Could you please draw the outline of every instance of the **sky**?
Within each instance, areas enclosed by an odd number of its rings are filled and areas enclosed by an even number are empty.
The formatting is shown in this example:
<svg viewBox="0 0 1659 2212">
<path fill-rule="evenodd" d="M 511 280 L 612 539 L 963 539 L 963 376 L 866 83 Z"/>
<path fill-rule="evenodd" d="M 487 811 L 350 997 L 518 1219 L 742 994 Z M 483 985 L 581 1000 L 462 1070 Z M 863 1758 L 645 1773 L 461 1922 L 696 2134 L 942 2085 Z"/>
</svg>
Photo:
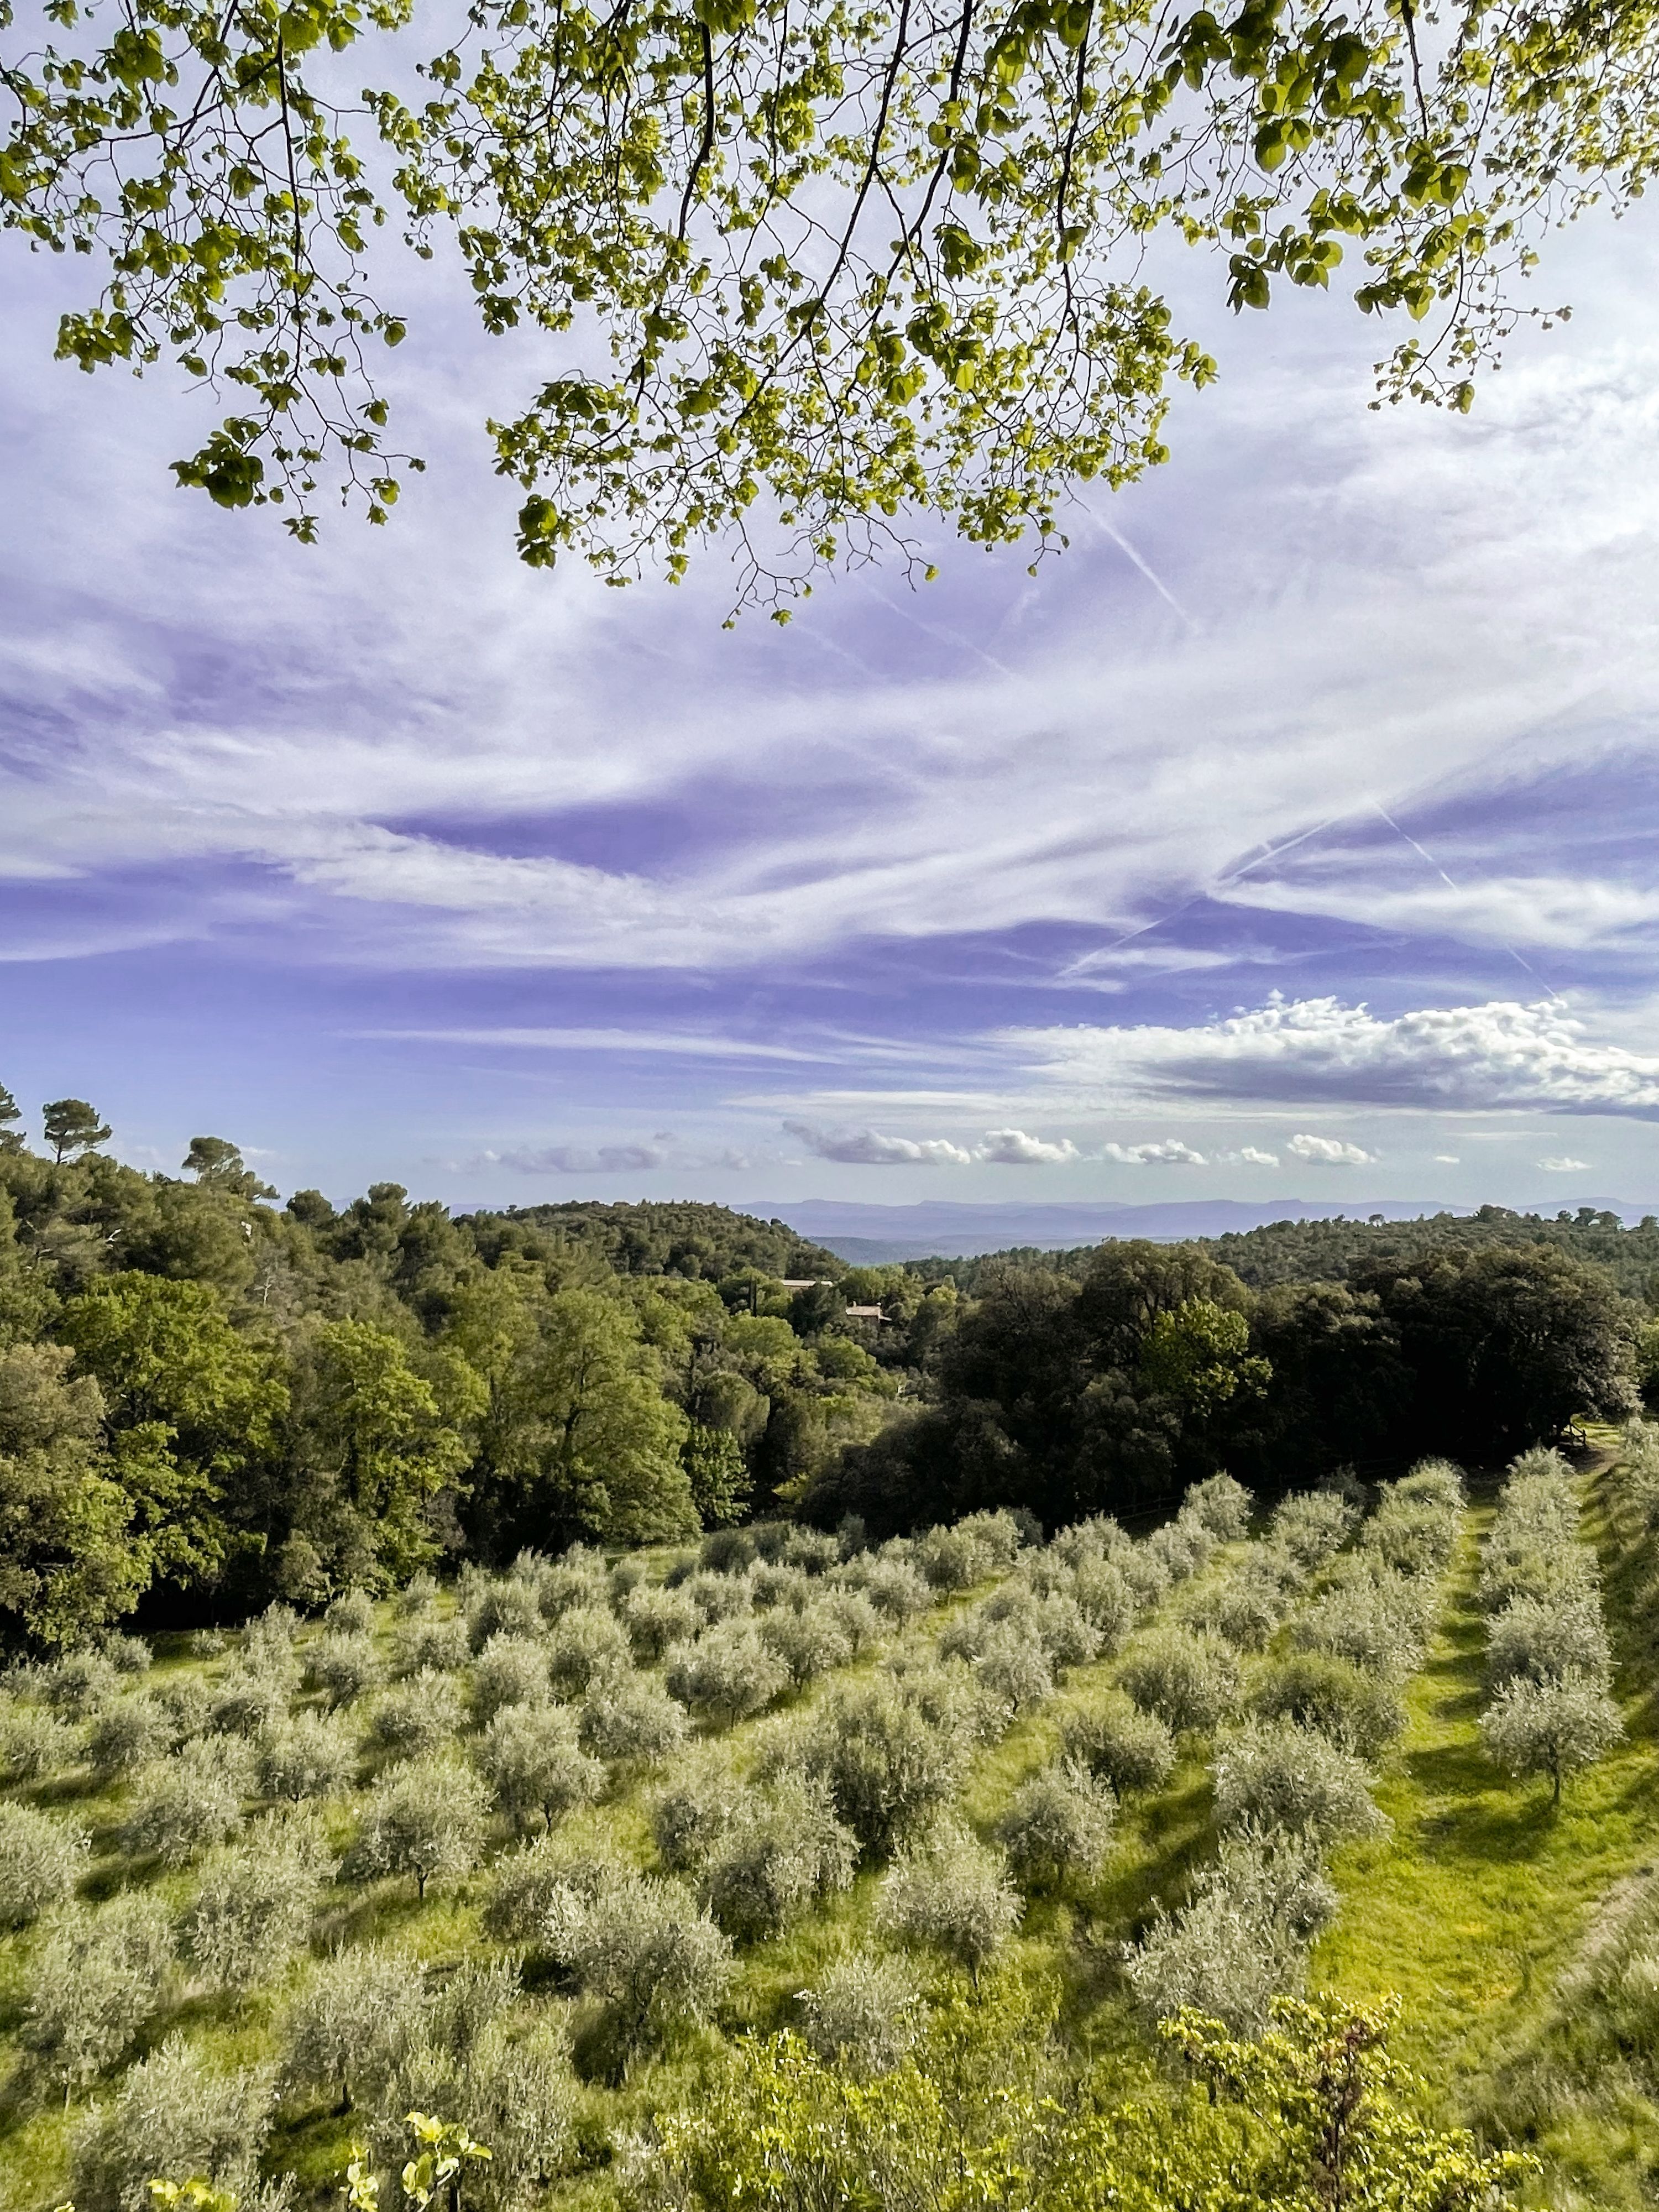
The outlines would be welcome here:
<svg viewBox="0 0 1659 2212">
<path fill-rule="evenodd" d="M 576 568 L 528 572 L 512 552 L 513 489 L 492 477 L 483 427 L 546 373 L 532 342 L 478 337 L 442 275 L 419 276 L 392 396 L 428 465 L 384 532 L 331 518 L 316 549 L 173 489 L 167 463 L 200 441 L 198 410 L 161 380 L 83 376 L 51 359 L 55 319 L 87 272 L 6 246 L 0 413 L 11 527 L 0 537 L 0 1075 L 30 1115 L 63 1094 L 96 1103 L 134 1164 L 174 1171 L 192 1134 L 230 1136 L 282 1190 L 318 1186 L 340 1201 L 379 1179 L 460 1206 L 580 1197 L 1078 1202 L 1210 1199 L 1659 1205 L 1659 210 L 1570 237 L 1533 285 L 1540 306 L 1571 298 L 1571 323 L 1520 333 L 1469 417 L 1368 406 L 1382 333 L 1334 294 L 1235 321 L 1216 309 L 1221 271 L 1195 259 L 1176 272 L 1179 314 L 1219 356 L 1221 383 L 1175 408 L 1169 464 L 1124 494 L 1091 493 L 1055 561 L 927 540 L 938 582 L 869 568 L 823 585 L 787 629 L 751 617 L 725 630 L 732 564 L 716 551 L 683 585 L 606 591 Z"/>
</svg>

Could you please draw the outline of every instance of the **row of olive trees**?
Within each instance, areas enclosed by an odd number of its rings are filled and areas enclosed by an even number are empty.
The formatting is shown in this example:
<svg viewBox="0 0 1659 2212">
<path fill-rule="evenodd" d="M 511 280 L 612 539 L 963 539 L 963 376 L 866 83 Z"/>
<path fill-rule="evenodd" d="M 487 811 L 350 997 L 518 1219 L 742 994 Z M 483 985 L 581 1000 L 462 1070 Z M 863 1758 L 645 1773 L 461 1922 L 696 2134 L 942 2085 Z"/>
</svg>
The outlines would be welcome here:
<svg viewBox="0 0 1659 2212">
<path fill-rule="evenodd" d="M 1310 1944 L 1334 1913 L 1338 1899 L 1322 1868 L 1325 1853 L 1341 1840 L 1377 1832 L 1386 1824 L 1371 1796 L 1372 1767 L 1405 1724 L 1399 1686 L 1421 1661 L 1438 1590 L 1455 1544 L 1463 1507 L 1456 1471 L 1437 1462 L 1387 1487 L 1352 1552 L 1342 1553 L 1358 1515 L 1334 1492 L 1291 1497 L 1278 1508 L 1267 1533 L 1206 1601 L 1207 1626 L 1182 1652 L 1170 1638 L 1142 1662 L 1143 1694 L 1160 1680 L 1205 1684 L 1205 1696 L 1184 1690 L 1183 1724 L 1218 1736 L 1214 1763 L 1215 1811 L 1222 1842 L 1215 1860 L 1200 1870 L 1188 1900 L 1173 1911 L 1160 1907 L 1125 1961 L 1130 1985 L 1146 2012 L 1162 2021 L 1190 2006 L 1243 2033 L 1261 2032 L 1274 1998 L 1301 1985 Z M 1246 1700 L 1242 1676 L 1244 1652 L 1265 1644 L 1287 1614 L 1289 1647 L 1258 1666 Z"/>
<path fill-rule="evenodd" d="M 1547 1775 L 1558 1804 L 1565 1777 L 1597 1761 L 1624 1734 L 1622 1719 L 1610 1693 L 1611 1659 L 1601 1601 L 1599 1571 L 1592 1552 L 1579 1538 L 1579 1504 L 1570 1468 L 1555 1450 L 1539 1448 L 1514 1461 L 1501 1494 L 1482 1563 L 1479 1598 L 1487 1618 L 1487 1702 L 1479 1726 L 1488 1754 L 1512 1773 Z"/>
</svg>

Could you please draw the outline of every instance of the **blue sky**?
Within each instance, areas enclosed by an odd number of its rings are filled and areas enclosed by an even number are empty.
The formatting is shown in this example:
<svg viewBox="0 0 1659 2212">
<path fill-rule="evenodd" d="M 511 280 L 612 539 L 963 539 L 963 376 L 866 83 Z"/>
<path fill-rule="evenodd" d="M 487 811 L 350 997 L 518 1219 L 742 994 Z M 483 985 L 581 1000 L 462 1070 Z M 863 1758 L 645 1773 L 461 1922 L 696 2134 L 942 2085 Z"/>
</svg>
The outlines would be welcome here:
<svg viewBox="0 0 1659 2212">
<path fill-rule="evenodd" d="M 339 1199 L 380 1177 L 461 1204 L 590 1196 L 1067 1201 L 1275 1196 L 1659 1204 L 1658 868 L 1659 226 L 1648 218 L 1576 237 L 1534 288 L 1576 303 L 1566 327 L 1522 334 L 1469 419 L 1366 407 L 1380 334 L 1335 299 L 1218 320 L 1213 266 L 1177 271 L 1182 311 L 1221 354 L 1221 386 L 1177 405 L 1167 468 L 1077 513 L 1071 552 L 1042 568 L 945 544 L 931 587 L 868 570 L 822 588 L 786 631 L 754 618 L 722 630 L 732 576 L 716 554 L 678 591 L 523 571 L 511 554 L 512 495 L 489 475 L 481 423 L 538 374 L 529 346 L 476 338 L 440 281 L 422 277 L 395 395 L 430 467 L 383 533 L 340 518 L 313 551 L 173 490 L 165 465 L 200 435 L 165 383 L 85 379 L 50 361 L 53 320 L 82 270 L 10 253 L 0 367 L 11 526 L 0 544 L 0 1076 L 27 1105 L 74 1092 L 101 1106 L 127 1158 L 171 1169 L 198 1131 L 236 1138 L 283 1190 L 315 1183 Z"/>
</svg>

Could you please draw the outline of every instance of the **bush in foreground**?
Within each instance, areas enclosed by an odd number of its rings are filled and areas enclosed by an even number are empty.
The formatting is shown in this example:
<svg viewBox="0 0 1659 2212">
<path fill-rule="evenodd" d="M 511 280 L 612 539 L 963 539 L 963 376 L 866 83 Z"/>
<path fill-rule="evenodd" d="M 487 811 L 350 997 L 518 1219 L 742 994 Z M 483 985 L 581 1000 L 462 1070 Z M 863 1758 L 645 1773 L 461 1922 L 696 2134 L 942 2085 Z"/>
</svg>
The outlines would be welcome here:
<svg viewBox="0 0 1659 2212">
<path fill-rule="evenodd" d="M 1110 1850 L 1117 1805 L 1112 1790 L 1080 1764 L 1063 1760 L 1049 1763 L 1020 1786 L 998 1823 L 997 1836 L 1018 1878 L 1030 1887 L 1057 1885 L 1073 1874 L 1091 1876 L 1099 1872 Z"/>
<path fill-rule="evenodd" d="M 88 2117 L 76 2131 L 70 2155 L 77 2212 L 155 2212 L 151 2179 L 181 2183 L 199 2178 L 235 2197 L 250 2190 L 257 2179 L 259 2153 L 270 2127 L 271 2079 L 263 2069 L 216 2073 L 179 2036 L 131 2069 L 113 2099 Z"/>
<path fill-rule="evenodd" d="M 33 1922 L 43 1911 L 64 1902 L 70 1895 L 87 1865 L 90 1838 L 85 1830 L 27 1804 L 0 1804 L 0 1925 L 16 1929 Z"/>
<path fill-rule="evenodd" d="M 173 1929 L 162 1899 L 149 1893 L 128 1893 L 98 1909 L 70 1905 L 51 1922 L 33 1962 L 21 2037 L 48 2078 L 68 2088 L 85 2086 L 125 2053 L 143 2024 L 166 1999 L 167 1974 L 173 1954 Z"/>
<path fill-rule="evenodd" d="M 813 1987 L 800 1994 L 805 2040 L 820 2060 L 842 2068 L 855 2079 L 868 2079 L 890 2072 L 911 2049 L 922 2021 L 922 2007 L 915 1977 L 908 1962 L 895 1954 L 860 1950 L 848 1953 L 824 1970 Z"/>
</svg>

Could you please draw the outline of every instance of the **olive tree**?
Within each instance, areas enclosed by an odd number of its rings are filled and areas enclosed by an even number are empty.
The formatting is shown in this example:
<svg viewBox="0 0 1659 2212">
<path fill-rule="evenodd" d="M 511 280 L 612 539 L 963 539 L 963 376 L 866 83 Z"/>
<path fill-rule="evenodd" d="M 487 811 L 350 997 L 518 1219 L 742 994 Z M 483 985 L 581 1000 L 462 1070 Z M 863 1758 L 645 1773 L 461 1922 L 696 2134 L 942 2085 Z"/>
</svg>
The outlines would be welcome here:
<svg viewBox="0 0 1659 2212">
<path fill-rule="evenodd" d="M 1318 1651 L 1296 1651 L 1269 1662 L 1256 1679 L 1251 1698 L 1252 1710 L 1264 1721 L 1289 1721 L 1321 1735 L 1363 1761 L 1374 1762 L 1404 1730 L 1407 1714 L 1398 1690 L 1391 1681 L 1340 1657 Z"/>
<path fill-rule="evenodd" d="M 271 2122 L 271 2076 L 265 2068 L 216 2071 L 179 2035 L 130 2069 L 112 2100 L 94 2109 L 75 2131 L 70 2151 L 71 2180 L 79 2212 L 155 2212 L 151 2181 L 182 2183 L 198 2179 L 234 2197 L 251 2195 L 258 2180 L 259 2155 Z"/>
<path fill-rule="evenodd" d="M 1125 1954 L 1125 1972 L 1136 2000 L 1152 2018 L 1164 2021 L 1191 2009 L 1243 2035 L 1258 2034 L 1266 2024 L 1273 1997 L 1295 1991 L 1305 1976 L 1308 1947 L 1337 1911 L 1337 1894 L 1320 1868 L 1317 1847 L 1307 1838 L 1266 1838 L 1246 1832 L 1224 1839 L 1214 1863 L 1198 1874 L 1190 1901 L 1172 1913 L 1160 1907 L 1143 1935 Z"/>
<path fill-rule="evenodd" d="M 356 1745 L 349 1727 L 343 1721 L 303 1711 L 276 1726 L 261 1739 L 258 1747 L 259 1787 L 264 1796 L 295 1802 L 336 1795 L 352 1779 L 356 1765 Z"/>
<path fill-rule="evenodd" d="M 329 1858 L 320 1834 L 304 1821 L 268 1819 L 240 1842 L 218 1848 L 204 1859 L 195 1898 L 184 1916 L 182 1935 L 185 1951 L 204 1980 L 217 1988 L 245 1989 L 278 1975 L 307 1939 Z"/>
<path fill-rule="evenodd" d="M 1389 1824 L 1370 1798 L 1368 1775 L 1359 1760 L 1319 1733 L 1283 1720 L 1272 1723 L 1249 1722 L 1219 1747 L 1215 1767 L 1216 1811 L 1224 1829 L 1248 1826 L 1260 1832 L 1311 1836 L 1323 1844 L 1381 1832 Z"/>
<path fill-rule="evenodd" d="M 800 1996 L 805 2039 L 820 2060 L 840 2067 L 856 2078 L 867 2079 L 892 2071 L 915 2044 L 925 2015 L 915 1975 L 908 1962 L 895 1954 L 854 1950 L 834 1960 Z"/>
<path fill-rule="evenodd" d="M 1160 1789 L 1173 1772 L 1176 1759 L 1175 1738 L 1167 1723 L 1155 1712 L 1142 1710 L 1121 1690 L 1109 1690 L 1066 1715 L 1061 1723 L 1064 1756 L 1109 1784 L 1117 1796 Z"/>
<path fill-rule="evenodd" d="M 477 1863 L 483 1844 L 488 1812 L 488 1797 L 480 1778 L 457 1762 L 440 1756 L 427 1756 L 388 1769 L 372 1794 L 345 1865 L 348 1874 L 356 1880 L 386 1875 L 411 1875 L 422 1899 L 431 1880 L 465 1873 Z"/>
<path fill-rule="evenodd" d="M 399 1758 L 425 1755 L 459 1733 L 462 1722 L 461 1699 L 454 1680 L 447 1674 L 424 1670 L 380 1695 L 368 1711 L 366 1737 L 371 1748 Z"/>
<path fill-rule="evenodd" d="M 980 1844 L 967 1830 L 953 1821 L 942 1821 L 926 1840 L 905 1850 L 883 1880 L 877 1906 L 877 1923 L 884 1931 L 936 1947 L 969 1970 L 975 1983 L 983 1966 L 1018 1924 L 1023 1906 L 1000 1854 Z"/>
<path fill-rule="evenodd" d="M 358 2100 L 374 2100 L 394 2072 L 399 2056 L 417 2037 L 424 2002 L 421 1977 L 407 1960 L 375 1950 L 348 1946 L 322 1962 L 283 2014 L 278 2033 L 283 2055 L 278 2082 L 284 2096 L 312 2089 L 337 2093 L 341 2106 L 347 2111 Z"/>
<path fill-rule="evenodd" d="M 1172 1626 L 1152 1631 L 1119 1666 L 1118 1680 L 1141 1709 L 1158 1715 L 1176 1734 L 1188 1729 L 1208 1733 L 1237 1706 L 1240 1688 L 1238 1661 L 1230 1647 L 1218 1638 L 1188 1632 Z"/>
<path fill-rule="evenodd" d="M 1020 1785 L 997 1824 L 996 1834 L 1018 1878 L 1029 1886 L 1057 1885 L 1073 1873 L 1091 1876 L 1101 1871 L 1110 1849 L 1116 1810 L 1115 1792 L 1082 1765 L 1060 1759 L 1043 1766 Z"/>
<path fill-rule="evenodd" d="M 600 1678 L 591 1684 L 580 1707 L 579 1727 L 582 1746 L 599 1759 L 655 1760 L 665 1758 L 684 1741 L 687 1724 L 684 1711 L 653 1678 L 638 1674 L 617 1674 Z"/>
<path fill-rule="evenodd" d="M 703 1863 L 702 1893 L 717 1924 L 736 1942 L 762 1941 L 776 1935 L 792 1914 L 818 1897 L 844 1890 L 851 1881 L 859 1850 L 857 1839 L 836 1820 L 828 1790 L 821 1782 L 786 1777 L 767 1792 L 745 1791 L 735 1816 Z"/>
<path fill-rule="evenodd" d="M 749 1623 L 723 1622 L 707 1629 L 696 1641 L 675 1646 L 669 1655 L 665 1679 L 670 1693 L 692 1711 L 726 1725 L 764 1708 L 790 1686 L 789 1668 L 762 1641 Z"/>
<path fill-rule="evenodd" d="M 86 1867 L 90 1844 L 88 1831 L 27 1804 L 0 1803 L 0 1925 L 16 1929 L 33 1922 L 42 1911 L 69 1899 Z"/>
<path fill-rule="evenodd" d="M 1599 1680 L 1571 1672 L 1541 1683 L 1524 1675 L 1515 1676 L 1499 1691 L 1478 1723 L 1484 1747 L 1493 1761 L 1516 1774 L 1547 1774 L 1552 1783 L 1552 1803 L 1559 1803 L 1565 1778 L 1596 1762 L 1624 1736 L 1625 1726 L 1618 1708 Z"/>
<path fill-rule="evenodd" d="M 62 2085 L 67 2100 L 71 2088 L 87 2086 L 125 2052 L 145 2022 L 166 2001 L 173 1948 L 172 1923 L 162 1899 L 150 1893 L 130 1891 L 99 1908 L 70 1905 L 50 1920 L 31 1965 L 20 2036 L 48 2078 Z"/>
<path fill-rule="evenodd" d="M 575 1717 L 567 1707 L 511 1704 L 495 1713 L 477 1749 L 478 1761 L 501 1808 L 522 1829 L 539 1817 L 547 1831 L 578 1806 L 592 1802 L 605 1784 L 605 1767 L 580 1747 Z"/>
<path fill-rule="evenodd" d="M 880 1857 L 925 1829 L 956 1794 L 971 1747 L 963 1734 L 934 1726 L 891 1684 L 853 1686 L 826 1701 L 814 1717 L 800 1748 L 806 1769 L 827 1782 L 837 1816 L 853 1832 L 866 1852 Z"/>
<path fill-rule="evenodd" d="M 619 1613 L 635 1654 L 642 1663 L 659 1662 L 674 1644 L 691 1638 L 700 1625 L 701 1617 L 693 1601 L 681 1589 L 669 1589 L 660 1586 L 641 1585 L 627 1592 Z"/>
<path fill-rule="evenodd" d="M 185 1745 L 179 1751 L 142 1770 L 136 1780 L 123 1838 L 132 1853 L 157 1855 L 168 1867 L 183 1866 L 198 1850 L 224 1839 L 240 1824 L 243 1802 L 255 1786 L 255 1760 L 251 1747 L 236 1739 L 209 1738 Z"/>
<path fill-rule="evenodd" d="M 382 1669 L 374 1643 L 367 1634 L 340 1631 L 319 1637 L 309 1647 L 307 1653 L 308 1675 L 315 1686 L 324 1691 L 336 1707 L 353 1704 L 380 1681 Z"/>
<path fill-rule="evenodd" d="M 617 1874 L 588 1894 L 568 1889 L 550 1918 L 550 1945 L 574 1972 L 581 1986 L 607 2001 L 623 2050 L 654 2040 L 679 2020 L 708 2018 L 727 1988 L 732 1970 L 730 1942 L 688 1890 L 677 1881 L 630 1872 Z"/>
<path fill-rule="evenodd" d="M 486 1643 L 472 1670 L 470 1694 L 473 1719 L 478 1727 L 487 1727 L 505 1707 L 538 1703 L 551 1694 L 547 1652 L 541 1640 L 497 1633 Z"/>
</svg>

